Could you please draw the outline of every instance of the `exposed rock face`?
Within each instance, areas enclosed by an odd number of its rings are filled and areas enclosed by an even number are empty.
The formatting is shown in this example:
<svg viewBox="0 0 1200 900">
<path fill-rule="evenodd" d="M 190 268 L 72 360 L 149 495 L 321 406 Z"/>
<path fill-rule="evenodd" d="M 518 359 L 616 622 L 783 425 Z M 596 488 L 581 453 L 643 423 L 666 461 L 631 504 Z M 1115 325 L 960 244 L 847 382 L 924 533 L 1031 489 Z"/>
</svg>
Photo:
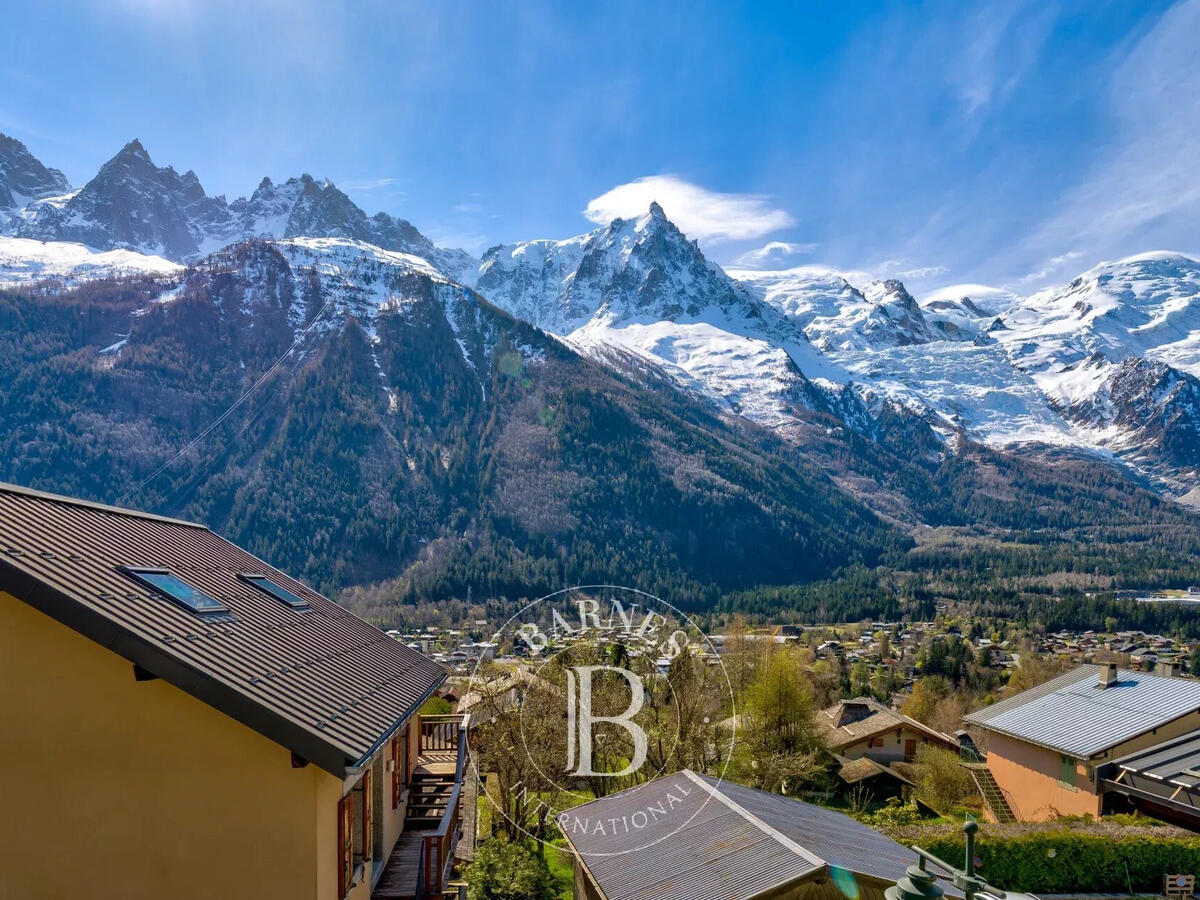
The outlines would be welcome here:
<svg viewBox="0 0 1200 900">
<path fill-rule="evenodd" d="M 4 210 L 15 210 L 23 207 L 33 200 L 63 194 L 71 189 L 63 172 L 45 166 L 31 154 L 23 143 L 0 133 L 0 219 Z"/>
<path fill-rule="evenodd" d="M 1172 467 L 1193 470 L 1200 466 L 1200 380 L 1160 362 L 1132 357 L 1115 366 L 1093 394 L 1065 408 L 1065 415 L 1085 427 L 1107 435 L 1109 441 L 1115 448 L 1139 454 Z"/>
<path fill-rule="evenodd" d="M 350 239 L 431 259 L 454 275 L 474 263 L 463 251 L 439 249 L 409 222 L 381 213 L 369 217 L 332 183 L 303 175 L 277 185 L 265 177 L 250 197 L 227 202 L 224 197 L 207 195 L 194 172 L 177 173 L 174 168 L 156 166 L 139 140 L 131 141 L 78 192 L 61 197 L 67 186 L 60 173 L 45 169 L 19 144 L 0 135 L 0 154 L 8 143 L 22 151 L 12 153 L 20 164 L 22 190 L 10 205 L 24 208 L 13 214 L 6 230 L 19 237 L 47 241 L 78 242 L 96 250 L 128 249 L 177 261 L 191 261 L 235 242 L 253 238 L 334 237 Z M 0 176 L 0 191 L 6 183 Z"/>
</svg>

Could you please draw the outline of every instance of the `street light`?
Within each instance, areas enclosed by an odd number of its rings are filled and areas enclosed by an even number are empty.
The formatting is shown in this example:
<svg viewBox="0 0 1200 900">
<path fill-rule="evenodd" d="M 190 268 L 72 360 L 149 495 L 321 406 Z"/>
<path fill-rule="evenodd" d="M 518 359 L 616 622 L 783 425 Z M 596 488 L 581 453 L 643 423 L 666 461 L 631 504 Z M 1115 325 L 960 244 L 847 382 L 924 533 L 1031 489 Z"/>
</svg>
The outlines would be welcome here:
<svg viewBox="0 0 1200 900">
<path fill-rule="evenodd" d="M 965 900 L 974 900 L 977 894 L 983 893 L 996 900 L 1006 900 L 1006 893 L 990 885 L 975 874 L 975 837 L 979 824 L 970 820 L 962 826 L 965 837 L 965 864 L 963 869 L 955 868 L 937 857 L 918 847 L 911 848 L 919 855 L 919 864 L 908 867 L 906 874 L 896 884 L 885 891 L 886 900 L 936 900 L 945 893 L 936 883 L 936 876 L 926 868 L 927 863 L 935 866 L 950 875 L 952 883 L 963 892 Z"/>
</svg>

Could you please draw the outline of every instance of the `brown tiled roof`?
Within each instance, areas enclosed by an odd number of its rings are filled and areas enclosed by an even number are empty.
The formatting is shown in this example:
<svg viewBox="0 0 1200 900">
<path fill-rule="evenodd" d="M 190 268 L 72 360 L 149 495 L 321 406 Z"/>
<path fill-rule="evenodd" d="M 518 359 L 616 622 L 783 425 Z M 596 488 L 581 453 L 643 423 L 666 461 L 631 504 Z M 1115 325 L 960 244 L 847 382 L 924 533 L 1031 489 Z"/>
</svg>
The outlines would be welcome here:
<svg viewBox="0 0 1200 900">
<path fill-rule="evenodd" d="M 904 783 L 912 785 L 912 781 L 890 766 L 873 760 L 867 757 L 862 757 L 853 760 L 837 757 L 840 764 L 838 774 L 841 779 L 848 784 L 855 784 L 863 780 L 883 774 L 895 778 Z"/>
<path fill-rule="evenodd" d="M 954 746 L 953 739 L 870 698 L 859 697 L 852 700 L 843 701 L 820 712 L 817 716 L 817 722 L 829 747 L 835 749 L 846 747 L 902 727 L 906 727 L 922 734 L 932 741 Z M 859 720 L 838 726 L 843 709 L 846 704 L 860 704 L 869 708 L 869 714 Z"/>
<path fill-rule="evenodd" d="M 0 588 L 339 777 L 369 757 L 445 678 L 442 667 L 385 634 L 314 591 L 199 525 L 0 484 Z M 121 566 L 165 568 L 228 607 L 235 621 L 207 621 L 142 586 L 120 570 Z M 240 580 L 239 573 L 262 573 L 309 603 L 308 611 L 295 610 Z"/>
</svg>

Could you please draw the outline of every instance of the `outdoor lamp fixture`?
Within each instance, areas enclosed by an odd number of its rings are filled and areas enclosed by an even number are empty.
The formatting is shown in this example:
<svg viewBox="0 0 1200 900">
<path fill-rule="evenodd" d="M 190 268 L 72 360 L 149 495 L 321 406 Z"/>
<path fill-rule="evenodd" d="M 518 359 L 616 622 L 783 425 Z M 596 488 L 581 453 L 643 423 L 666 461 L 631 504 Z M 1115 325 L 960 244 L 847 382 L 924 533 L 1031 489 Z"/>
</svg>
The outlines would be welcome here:
<svg viewBox="0 0 1200 900">
<path fill-rule="evenodd" d="M 1006 893 L 994 887 L 975 875 L 975 836 L 979 825 L 972 821 L 962 825 L 965 836 L 965 864 L 963 869 L 957 869 L 919 847 L 911 847 L 919 856 L 919 864 L 908 867 L 906 875 L 885 891 L 885 900 L 938 900 L 945 893 L 936 883 L 936 876 L 926 868 L 928 862 L 950 875 L 953 884 L 963 892 L 966 900 L 972 900 L 981 893 L 997 900 L 1005 900 Z"/>
</svg>

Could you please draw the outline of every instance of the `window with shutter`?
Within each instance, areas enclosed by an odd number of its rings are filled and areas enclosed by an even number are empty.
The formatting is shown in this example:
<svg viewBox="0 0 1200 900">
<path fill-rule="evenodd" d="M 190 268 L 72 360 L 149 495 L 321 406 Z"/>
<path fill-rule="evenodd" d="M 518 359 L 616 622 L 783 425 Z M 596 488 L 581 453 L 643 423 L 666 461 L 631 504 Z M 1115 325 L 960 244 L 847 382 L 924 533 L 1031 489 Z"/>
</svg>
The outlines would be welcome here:
<svg viewBox="0 0 1200 900">
<path fill-rule="evenodd" d="M 352 805 L 350 796 L 345 796 L 338 803 L 339 887 L 339 898 L 346 898 L 350 891 L 353 873 L 353 838 Z"/>
<path fill-rule="evenodd" d="M 391 779 L 392 793 L 392 810 L 399 807 L 403 788 L 400 745 L 402 736 L 398 735 L 392 739 L 391 750 L 392 775 Z"/>
<path fill-rule="evenodd" d="M 372 859 L 373 831 L 373 796 L 371 779 L 372 771 L 368 767 L 364 773 L 362 782 L 363 794 L 362 816 L 363 856 L 364 862 Z"/>
<path fill-rule="evenodd" d="M 1072 757 L 1064 755 L 1060 755 L 1060 764 L 1059 781 L 1062 785 L 1073 788 L 1075 787 L 1076 779 L 1076 760 Z"/>
</svg>

